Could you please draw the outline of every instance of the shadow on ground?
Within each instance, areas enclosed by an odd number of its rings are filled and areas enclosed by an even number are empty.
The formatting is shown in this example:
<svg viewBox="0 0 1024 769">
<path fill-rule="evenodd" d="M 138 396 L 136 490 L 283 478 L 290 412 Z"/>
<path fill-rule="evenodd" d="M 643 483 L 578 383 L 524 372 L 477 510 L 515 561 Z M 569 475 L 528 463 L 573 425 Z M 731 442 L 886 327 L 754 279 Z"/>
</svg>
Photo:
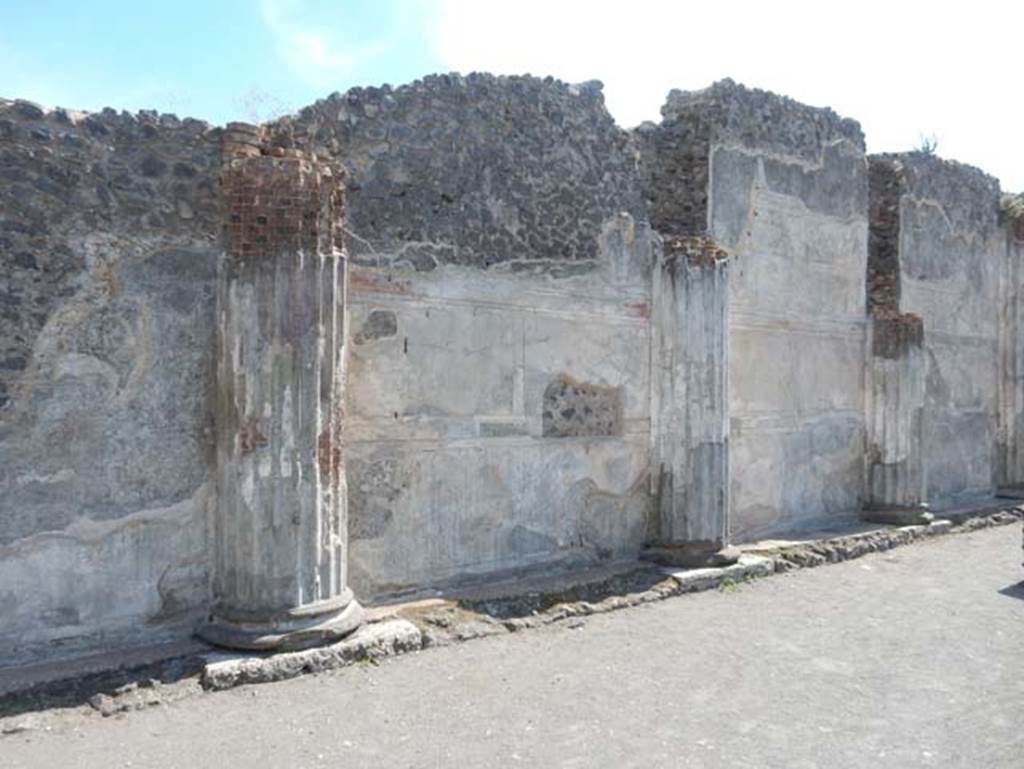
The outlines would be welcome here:
<svg viewBox="0 0 1024 769">
<path fill-rule="evenodd" d="M 624 573 L 617 574 L 596 581 L 560 586 L 544 586 L 537 590 L 524 593 L 480 598 L 460 598 L 457 603 L 460 609 L 487 616 L 498 621 L 527 617 L 543 613 L 561 604 L 596 603 L 611 597 L 643 593 L 664 582 L 667 577 L 662 570 L 647 568 L 640 568 Z"/>
<path fill-rule="evenodd" d="M 199 689 L 199 678 L 205 663 L 201 656 L 192 655 L 120 670 L 92 674 L 77 678 L 46 682 L 16 693 L 0 696 L 0 719 L 53 708 L 71 708 L 88 705 L 103 713 L 112 709 L 120 710 L 137 709 L 165 701 L 166 689 L 179 688 L 190 681 Z"/>
<path fill-rule="evenodd" d="M 998 591 L 1001 594 L 1013 598 L 1024 600 L 1024 581 L 1008 586 Z"/>
</svg>

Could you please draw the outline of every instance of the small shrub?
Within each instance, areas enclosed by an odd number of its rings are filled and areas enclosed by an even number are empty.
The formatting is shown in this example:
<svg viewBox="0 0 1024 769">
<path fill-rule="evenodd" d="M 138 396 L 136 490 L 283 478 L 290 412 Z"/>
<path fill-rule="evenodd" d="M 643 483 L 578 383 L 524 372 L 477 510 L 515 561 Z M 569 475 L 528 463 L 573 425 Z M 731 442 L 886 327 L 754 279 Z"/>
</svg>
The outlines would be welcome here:
<svg viewBox="0 0 1024 769">
<path fill-rule="evenodd" d="M 938 139 L 936 135 L 932 134 L 927 136 L 922 133 L 919 138 L 919 143 L 914 151 L 918 153 L 930 156 L 934 156 L 936 153 L 938 145 Z"/>
</svg>

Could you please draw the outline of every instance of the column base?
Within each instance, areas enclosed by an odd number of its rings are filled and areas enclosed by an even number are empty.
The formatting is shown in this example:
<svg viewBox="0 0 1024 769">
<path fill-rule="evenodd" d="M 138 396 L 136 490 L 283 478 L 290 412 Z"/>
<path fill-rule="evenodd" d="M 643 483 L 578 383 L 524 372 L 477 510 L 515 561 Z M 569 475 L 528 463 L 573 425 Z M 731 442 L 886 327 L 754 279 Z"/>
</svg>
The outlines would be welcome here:
<svg viewBox="0 0 1024 769">
<path fill-rule="evenodd" d="M 731 565 L 738 561 L 741 553 L 736 547 L 705 543 L 686 543 L 677 545 L 663 545 L 647 547 L 641 554 L 641 558 L 661 565 L 684 568 L 718 568 Z"/>
<path fill-rule="evenodd" d="M 362 624 L 365 612 L 357 601 L 351 600 L 343 607 L 332 611 L 314 614 L 305 614 L 300 610 L 266 621 L 240 621 L 218 617 L 215 613 L 196 631 L 196 635 L 203 640 L 217 646 L 255 651 L 294 651 L 332 643 L 350 634 Z"/>
<path fill-rule="evenodd" d="M 910 507 L 870 508 L 862 510 L 859 515 L 861 521 L 889 525 L 903 526 L 914 525 L 926 525 L 933 520 L 934 516 L 921 506 L 914 506 Z"/>
</svg>

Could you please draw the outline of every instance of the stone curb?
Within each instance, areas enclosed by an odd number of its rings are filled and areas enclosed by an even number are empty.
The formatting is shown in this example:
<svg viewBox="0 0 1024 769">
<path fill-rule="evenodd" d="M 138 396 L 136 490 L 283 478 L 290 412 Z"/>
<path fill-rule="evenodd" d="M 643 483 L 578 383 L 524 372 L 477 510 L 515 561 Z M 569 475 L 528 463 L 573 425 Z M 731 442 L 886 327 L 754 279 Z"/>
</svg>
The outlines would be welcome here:
<svg viewBox="0 0 1024 769">
<path fill-rule="evenodd" d="M 1008 524 L 1024 519 L 1024 508 L 1015 507 L 973 518 L 968 518 L 958 525 L 947 519 L 937 519 L 925 525 L 915 525 L 879 530 L 780 547 L 772 553 L 777 571 L 782 572 L 798 568 L 811 568 L 830 563 L 836 563 L 861 557 L 869 553 L 885 551 L 921 540 L 948 533 L 958 533 Z"/>
<path fill-rule="evenodd" d="M 707 591 L 776 573 L 773 559 L 744 553 L 737 563 L 726 567 L 683 570 L 667 568 L 656 568 L 666 579 L 646 591 L 611 596 L 599 601 L 582 601 L 559 604 L 546 611 L 528 617 L 508 619 L 501 623 L 505 630 L 512 632 L 550 624 L 568 619 L 609 612 L 663 600 L 688 593 Z"/>
<path fill-rule="evenodd" d="M 956 527 L 946 519 L 934 520 L 930 524 L 878 530 L 779 547 L 759 552 L 745 552 L 737 563 L 726 567 L 683 570 L 664 568 L 658 569 L 667 579 L 643 591 L 610 596 L 599 601 L 580 601 L 560 603 L 546 610 L 524 617 L 497 620 L 482 614 L 448 609 L 452 619 L 437 616 L 438 612 L 409 616 L 423 630 L 425 646 L 439 645 L 507 632 L 512 632 L 658 601 L 682 594 L 725 588 L 744 582 L 802 568 L 808 568 L 855 559 L 873 552 L 881 552 L 935 536 L 1010 524 L 1024 518 L 1024 507 L 1008 509 L 968 520 Z M 501 600 L 488 602 L 492 606 L 500 605 Z"/>
<path fill-rule="evenodd" d="M 207 656 L 207 662 L 200 679 L 203 688 L 209 690 L 222 690 L 246 684 L 280 681 L 308 673 L 315 673 L 347 666 L 362 661 L 374 661 L 423 648 L 422 634 L 415 625 L 405 619 L 394 619 L 364 626 L 343 641 L 327 646 L 300 651 L 262 656 L 213 654 Z"/>
<path fill-rule="evenodd" d="M 884 529 L 745 552 L 737 563 L 726 567 L 685 570 L 645 566 L 633 572 L 647 588 L 607 595 L 596 600 L 561 601 L 561 595 L 530 594 L 533 601 L 548 604 L 548 609 L 500 618 L 502 604 L 517 605 L 523 597 L 510 596 L 485 602 L 491 614 L 471 610 L 456 601 L 433 601 L 428 607 L 400 609 L 396 614 L 364 626 L 343 641 L 325 647 L 280 654 L 232 654 L 212 652 L 201 655 L 198 683 L 206 691 L 220 691 L 243 685 L 285 680 L 309 673 L 323 672 L 363 662 L 373 662 L 412 651 L 564 622 L 571 628 L 583 626 L 587 616 L 660 601 L 683 594 L 720 589 L 790 571 L 846 561 L 942 535 L 1011 524 L 1024 519 L 1024 506 L 1014 506 L 968 519 L 959 514 L 959 525 L 943 518 L 924 525 Z M 91 697 L 89 705 L 105 715 L 161 704 L 199 691 L 198 684 L 157 686 L 149 681 L 139 685 L 128 684 Z M 17 731 L 32 715 L 4 719 L 0 734 Z M 618 584 L 629 584 L 630 576 L 604 580 L 601 584 L 614 588 Z"/>
<path fill-rule="evenodd" d="M 585 617 L 663 600 L 683 594 L 720 589 L 781 573 L 855 559 L 874 552 L 882 552 L 936 536 L 1010 524 L 1024 518 L 1024 507 L 1016 507 L 966 520 L 956 527 L 950 520 L 938 519 L 928 524 L 878 530 L 779 547 L 761 552 L 745 552 L 737 563 L 726 567 L 684 570 L 657 568 L 648 570 L 665 578 L 643 591 L 608 596 L 600 600 L 562 602 L 527 616 L 499 618 L 468 609 L 451 600 L 428 610 L 399 611 L 399 617 L 366 626 L 347 639 L 331 646 L 299 652 L 254 657 L 245 655 L 211 655 L 200 680 L 207 690 L 221 690 L 240 685 L 283 680 L 304 674 L 339 668 L 366 660 L 377 660 L 411 651 L 545 626 L 567 620 L 569 627 L 583 626 Z M 488 601 L 488 605 L 499 609 L 503 601 L 516 602 L 516 597 Z"/>
</svg>

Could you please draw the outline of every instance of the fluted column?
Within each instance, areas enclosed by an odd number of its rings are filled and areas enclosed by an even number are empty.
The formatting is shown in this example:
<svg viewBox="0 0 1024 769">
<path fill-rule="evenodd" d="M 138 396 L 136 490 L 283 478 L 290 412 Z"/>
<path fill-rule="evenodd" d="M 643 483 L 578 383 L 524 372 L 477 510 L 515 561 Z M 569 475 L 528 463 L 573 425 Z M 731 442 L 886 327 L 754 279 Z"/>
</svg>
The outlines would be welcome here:
<svg viewBox="0 0 1024 769">
<path fill-rule="evenodd" d="M 340 170 L 308 153 L 271 146 L 261 129 L 233 123 L 226 130 L 222 181 L 226 203 L 226 251 L 219 277 L 216 429 L 217 501 L 214 530 L 212 615 L 199 634 L 209 641 L 226 646 L 255 649 L 289 649 L 315 645 L 341 637 L 358 626 L 363 612 L 347 586 L 347 515 L 343 441 L 345 366 L 345 260 L 338 250 L 343 198 Z"/>
<path fill-rule="evenodd" d="M 668 238 L 664 255 L 655 269 L 653 290 L 654 359 L 655 395 L 653 402 L 658 511 L 656 539 L 643 555 L 659 563 L 682 566 L 713 566 L 734 562 L 739 554 L 727 547 L 729 507 L 728 316 L 728 263 L 725 252 L 707 237 Z"/>
<path fill-rule="evenodd" d="M 868 446 L 866 462 L 867 483 L 865 506 L 860 517 L 875 522 L 897 524 L 925 523 L 931 518 L 925 511 L 926 478 L 922 447 L 926 365 L 923 348 L 923 320 L 915 315 L 893 313 L 882 317 L 871 317 L 871 354 L 868 365 L 868 384 L 866 395 Z"/>
</svg>

